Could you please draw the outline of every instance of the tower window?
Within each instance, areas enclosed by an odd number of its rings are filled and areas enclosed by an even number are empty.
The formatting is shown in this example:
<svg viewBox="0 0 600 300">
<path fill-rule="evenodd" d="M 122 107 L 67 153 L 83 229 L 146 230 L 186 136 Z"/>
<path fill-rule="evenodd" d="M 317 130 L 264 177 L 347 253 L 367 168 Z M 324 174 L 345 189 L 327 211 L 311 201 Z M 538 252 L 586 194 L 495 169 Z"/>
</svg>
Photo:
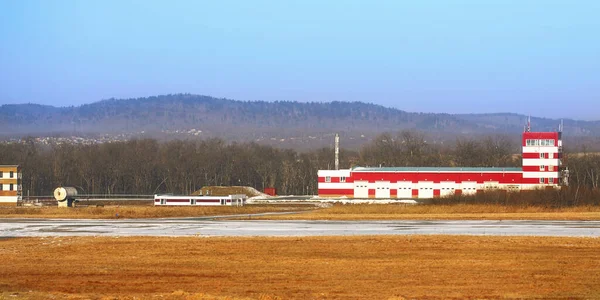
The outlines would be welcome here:
<svg viewBox="0 0 600 300">
<path fill-rule="evenodd" d="M 330 176 L 326 176 L 325 178 L 325 182 L 331 182 L 331 177 Z"/>
<path fill-rule="evenodd" d="M 340 178 L 340 182 L 346 182 L 346 177 L 345 176 L 341 176 Z"/>
</svg>

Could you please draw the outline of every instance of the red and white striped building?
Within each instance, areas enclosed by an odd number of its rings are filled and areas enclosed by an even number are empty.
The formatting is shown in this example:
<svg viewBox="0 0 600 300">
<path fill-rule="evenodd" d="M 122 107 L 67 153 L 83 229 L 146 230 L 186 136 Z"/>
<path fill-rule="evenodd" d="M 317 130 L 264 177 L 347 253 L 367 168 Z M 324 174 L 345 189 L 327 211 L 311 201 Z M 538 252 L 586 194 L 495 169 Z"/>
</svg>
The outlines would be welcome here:
<svg viewBox="0 0 600 300">
<path fill-rule="evenodd" d="M 561 170 L 562 144 L 562 132 L 532 132 L 528 130 L 523 133 L 522 140 L 522 168 L 434 167 L 358 167 L 342 170 L 318 170 L 318 196 L 323 197 L 375 198 L 430 198 L 458 194 L 470 194 L 486 190 L 504 190 L 511 191 L 528 190 L 544 188 L 557 188 L 566 183 L 567 178 Z"/>
</svg>

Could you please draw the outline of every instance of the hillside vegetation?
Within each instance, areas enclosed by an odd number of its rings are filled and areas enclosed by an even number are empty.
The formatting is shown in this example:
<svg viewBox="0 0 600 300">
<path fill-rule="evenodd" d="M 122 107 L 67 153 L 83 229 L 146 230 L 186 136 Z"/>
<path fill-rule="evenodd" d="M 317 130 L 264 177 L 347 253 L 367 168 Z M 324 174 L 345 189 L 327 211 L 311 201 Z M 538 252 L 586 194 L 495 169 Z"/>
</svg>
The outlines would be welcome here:
<svg viewBox="0 0 600 300">
<path fill-rule="evenodd" d="M 428 133 L 436 140 L 451 139 L 458 135 L 475 134 L 499 134 L 518 135 L 522 130 L 527 116 L 508 113 L 490 114 L 465 114 L 459 115 L 409 112 L 362 102 L 300 102 L 278 101 L 274 102 L 256 101 L 241 101 L 186 94 L 179 94 L 142 98 L 117 100 L 111 99 L 79 106 L 57 107 L 33 104 L 7 105 L 0 106 L 0 135 L 9 136 L 65 134 L 130 134 L 134 136 L 171 139 L 176 138 L 201 138 L 218 137 L 226 140 L 247 141 L 277 141 L 295 139 L 302 140 L 289 145 L 301 146 L 307 143 L 326 145 L 331 142 L 331 133 L 338 132 L 345 134 L 347 144 L 365 142 L 364 137 L 372 137 L 379 133 L 403 130 L 416 130 Z M 564 120 L 566 136 L 598 136 L 600 132 L 600 122 Z M 537 130 L 543 131 L 556 130 L 559 120 L 533 117 L 532 122 Z M 320 138 L 327 141 L 319 143 Z"/>
</svg>

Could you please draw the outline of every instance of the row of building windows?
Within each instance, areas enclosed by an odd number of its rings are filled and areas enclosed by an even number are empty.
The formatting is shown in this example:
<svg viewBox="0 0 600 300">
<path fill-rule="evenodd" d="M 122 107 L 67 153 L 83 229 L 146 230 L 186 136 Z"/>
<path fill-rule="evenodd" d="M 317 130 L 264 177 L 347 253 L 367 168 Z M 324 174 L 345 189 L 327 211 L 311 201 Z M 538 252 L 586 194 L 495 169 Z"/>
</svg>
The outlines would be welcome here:
<svg viewBox="0 0 600 300">
<path fill-rule="evenodd" d="M 331 182 L 331 178 L 330 176 L 326 176 L 325 178 L 325 182 Z M 340 182 L 346 182 L 346 177 L 342 176 L 341 178 L 340 176 Z M 540 171 L 545 171 L 545 166 L 543 165 L 540 166 Z M 548 171 L 553 171 L 554 167 L 552 166 L 548 166 Z M 548 178 L 548 181 L 551 185 L 553 182 L 553 178 Z M 545 183 L 545 178 L 540 178 L 540 183 Z M 361 188 L 361 187 L 365 188 L 368 186 L 357 186 L 357 188 Z M 379 187 L 376 189 L 387 189 L 384 187 Z M 0 185 L 0 190 L 2 190 L 2 185 Z M 11 183 L 11 189 L 12 191 L 13 186 Z M 405 188 L 408 189 L 410 188 Z"/>
<path fill-rule="evenodd" d="M 325 176 L 325 182 L 331 182 L 331 176 Z M 340 178 L 340 182 L 346 182 L 346 178 L 345 176 L 341 176 Z"/>
<path fill-rule="evenodd" d="M 8 191 L 12 191 L 14 190 L 14 186 L 13 184 L 9 184 L 9 187 Z M 4 189 L 4 185 L 2 184 L 0 184 L 0 191 L 3 191 Z"/>
<path fill-rule="evenodd" d="M 548 178 L 548 182 L 549 184 L 553 184 L 554 182 L 554 178 Z M 543 184 L 545 183 L 545 178 L 540 178 L 540 183 Z"/>
<path fill-rule="evenodd" d="M 14 171 L 10 171 L 9 174 L 9 178 L 14 178 Z M 4 174 L 4 172 L 0 172 L 0 178 L 3 178 Z"/>
<path fill-rule="evenodd" d="M 554 171 L 554 166 L 550 165 L 548 167 L 548 171 Z M 546 171 L 545 167 L 544 165 L 540 165 L 540 171 Z"/>
<path fill-rule="evenodd" d="M 555 140 L 553 139 L 526 139 L 526 146 L 555 146 Z"/>
</svg>

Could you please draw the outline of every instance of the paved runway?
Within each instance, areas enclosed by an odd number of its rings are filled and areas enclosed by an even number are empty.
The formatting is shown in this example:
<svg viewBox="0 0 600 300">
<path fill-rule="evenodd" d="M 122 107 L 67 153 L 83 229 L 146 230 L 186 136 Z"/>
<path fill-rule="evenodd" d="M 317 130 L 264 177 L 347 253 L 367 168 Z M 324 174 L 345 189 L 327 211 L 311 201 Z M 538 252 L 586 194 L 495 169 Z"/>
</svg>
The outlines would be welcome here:
<svg viewBox="0 0 600 300">
<path fill-rule="evenodd" d="M 242 221 L 195 219 L 146 219 L 124 220 L 73 220 L 41 219 L 0 219 L 0 237 L 64 236 L 329 236 L 352 235 L 395 235 L 418 234 L 483 235 L 508 236 L 524 235 L 529 236 L 577 236 L 600 237 L 600 221 L 274 221 L 256 220 Z"/>
</svg>

